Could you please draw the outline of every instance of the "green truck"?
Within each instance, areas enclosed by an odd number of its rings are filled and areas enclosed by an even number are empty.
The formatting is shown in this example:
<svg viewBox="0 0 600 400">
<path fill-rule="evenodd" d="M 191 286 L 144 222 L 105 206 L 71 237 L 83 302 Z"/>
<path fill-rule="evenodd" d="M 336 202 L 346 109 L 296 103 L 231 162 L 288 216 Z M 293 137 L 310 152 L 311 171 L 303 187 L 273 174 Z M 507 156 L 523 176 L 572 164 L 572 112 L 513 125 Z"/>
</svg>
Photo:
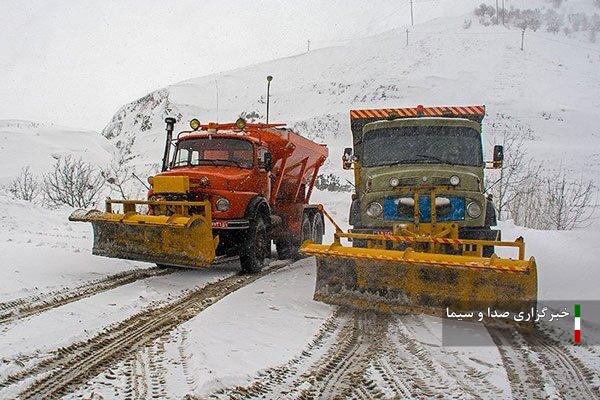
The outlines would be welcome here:
<svg viewBox="0 0 600 400">
<path fill-rule="evenodd" d="M 381 312 L 426 313 L 444 316 L 449 309 L 466 311 L 493 308 L 517 313 L 535 308 L 537 296 L 537 266 L 533 257 L 525 259 L 525 240 L 502 241 L 496 225 L 496 214 L 485 189 L 484 168 L 501 168 L 503 160 L 503 148 L 495 145 L 493 160 L 485 163 L 482 148 L 481 123 L 485 114 L 484 106 L 450 107 L 418 107 L 411 108 L 354 110 L 350 113 L 354 147 L 345 149 L 343 157 L 344 169 L 354 168 L 355 186 L 350 213 L 351 232 L 344 232 L 328 213 L 323 213 L 335 226 L 333 242 L 325 245 L 305 240 L 301 249 L 304 254 L 316 256 L 317 272 L 314 299 L 328 303 Z M 509 247 L 517 250 L 518 254 L 505 259 L 494 254 L 497 247 Z M 344 240 L 351 240 L 351 247 Z"/>
<path fill-rule="evenodd" d="M 355 191 L 350 212 L 350 223 L 353 233 L 377 233 L 392 232 L 395 226 L 407 226 L 414 233 L 429 233 L 431 223 L 446 228 L 450 225 L 457 228 L 458 239 L 501 240 L 500 230 L 496 229 L 496 213 L 490 198 L 485 192 L 484 167 L 498 168 L 502 165 L 503 155 L 502 146 L 495 146 L 493 161 L 486 163 L 483 158 L 481 123 L 485 114 L 485 106 L 449 107 L 419 107 L 412 108 L 351 111 L 351 126 L 354 148 L 345 148 L 343 159 L 345 169 L 355 168 Z M 482 255 L 489 258 L 494 252 L 494 246 L 484 246 Z M 356 238 L 355 245 L 363 248 L 365 244 Z"/>
</svg>

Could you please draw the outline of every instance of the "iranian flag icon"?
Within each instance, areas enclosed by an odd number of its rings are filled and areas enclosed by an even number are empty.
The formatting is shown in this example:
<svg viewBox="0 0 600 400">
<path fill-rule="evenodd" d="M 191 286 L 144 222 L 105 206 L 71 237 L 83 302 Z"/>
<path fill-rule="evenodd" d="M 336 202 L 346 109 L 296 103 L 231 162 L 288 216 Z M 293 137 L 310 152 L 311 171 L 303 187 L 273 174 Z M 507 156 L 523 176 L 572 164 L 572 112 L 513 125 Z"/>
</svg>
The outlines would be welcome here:
<svg viewBox="0 0 600 400">
<path fill-rule="evenodd" d="M 574 343 L 576 344 L 580 344 L 581 342 L 581 308 L 580 304 L 575 304 L 574 307 Z"/>
</svg>

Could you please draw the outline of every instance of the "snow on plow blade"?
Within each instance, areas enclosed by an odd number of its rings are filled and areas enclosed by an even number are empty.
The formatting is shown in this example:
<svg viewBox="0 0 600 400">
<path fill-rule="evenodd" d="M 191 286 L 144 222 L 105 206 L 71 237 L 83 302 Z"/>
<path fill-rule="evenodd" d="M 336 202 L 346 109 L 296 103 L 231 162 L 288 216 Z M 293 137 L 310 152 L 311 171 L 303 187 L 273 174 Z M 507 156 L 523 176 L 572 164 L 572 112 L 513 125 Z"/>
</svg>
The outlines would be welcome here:
<svg viewBox="0 0 600 400">
<path fill-rule="evenodd" d="M 537 299 L 537 273 L 535 259 L 517 260 L 497 258 L 494 254 L 491 258 L 457 255 L 417 252 L 413 250 L 390 250 L 375 248 L 354 248 L 342 246 L 339 241 L 331 245 L 320 245 L 309 242 L 303 243 L 302 250 L 305 254 L 317 256 L 317 277 L 314 299 L 328 303 L 384 312 L 400 312 L 423 313 L 443 316 L 448 308 L 454 311 L 484 310 L 488 307 L 516 313 L 535 308 Z"/>
<path fill-rule="evenodd" d="M 210 206 L 202 202 L 159 202 L 124 200 L 107 200 L 107 212 L 77 210 L 68 219 L 72 221 L 92 222 L 94 234 L 93 254 L 107 257 L 149 262 L 168 265 L 199 268 L 208 266 L 214 261 L 218 237 L 213 239 Z M 164 215 L 149 215 L 137 213 L 134 208 L 136 204 L 158 205 L 160 207 L 178 207 L 182 214 Z M 121 203 L 126 211 L 122 214 L 112 212 L 111 204 Z M 190 206 L 200 210 L 204 209 L 203 214 L 185 215 Z"/>
</svg>

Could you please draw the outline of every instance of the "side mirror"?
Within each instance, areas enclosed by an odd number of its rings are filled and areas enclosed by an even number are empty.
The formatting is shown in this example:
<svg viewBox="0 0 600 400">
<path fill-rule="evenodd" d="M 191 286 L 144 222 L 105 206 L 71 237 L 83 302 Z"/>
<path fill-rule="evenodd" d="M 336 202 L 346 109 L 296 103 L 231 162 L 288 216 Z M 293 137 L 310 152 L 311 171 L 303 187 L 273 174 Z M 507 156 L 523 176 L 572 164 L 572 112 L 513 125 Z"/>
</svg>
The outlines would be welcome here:
<svg viewBox="0 0 600 400">
<path fill-rule="evenodd" d="M 353 156 L 353 152 L 352 148 L 348 147 L 344 149 L 344 152 L 342 158 L 343 165 L 343 169 L 348 170 L 352 168 Z"/>
<path fill-rule="evenodd" d="M 262 161 L 261 162 L 261 167 L 265 169 L 267 171 L 271 171 L 273 167 L 273 163 L 272 154 L 267 152 L 265 152 L 263 157 L 264 157 Z"/>
<path fill-rule="evenodd" d="M 504 153 L 503 146 L 501 145 L 495 145 L 494 147 L 493 156 L 493 160 L 494 168 L 501 168 L 503 164 L 504 157 Z"/>
</svg>

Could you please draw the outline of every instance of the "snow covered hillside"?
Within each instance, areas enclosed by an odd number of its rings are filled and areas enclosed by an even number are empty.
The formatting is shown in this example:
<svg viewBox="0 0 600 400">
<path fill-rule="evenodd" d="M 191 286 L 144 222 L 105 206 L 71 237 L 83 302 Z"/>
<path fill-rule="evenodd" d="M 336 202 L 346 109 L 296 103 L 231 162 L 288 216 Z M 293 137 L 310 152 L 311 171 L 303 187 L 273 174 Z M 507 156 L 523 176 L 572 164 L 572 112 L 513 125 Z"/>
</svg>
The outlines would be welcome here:
<svg viewBox="0 0 600 400">
<path fill-rule="evenodd" d="M 436 398 L 477 399 L 600 398 L 600 351 L 596 341 L 600 334 L 600 325 L 591 316 L 592 301 L 597 300 L 600 223 L 571 231 L 535 230 L 501 220 L 502 239 L 525 238 L 527 257 L 536 256 L 540 306 L 552 300 L 584 303 L 583 346 L 572 346 L 573 318 L 563 319 L 564 325 L 541 325 L 537 336 L 464 322 L 482 346 L 448 346 L 442 338 L 445 319 L 424 315 L 383 315 L 347 310 L 313 300 L 316 275 L 316 259 L 278 260 L 275 251 L 261 273 L 240 275 L 238 258 L 219 258 L 207 269 L 176 268 L 90 255 L 94 237 L 91 224 L 68 222 L 69 206 L 48 209 L 45 205 L 16 199 L 0 190 L 0 398 L 127 399 L 199 399 Z M 450 17 L 433 18 L 410 29 L 398 28 L 373 36 L 341 42 L 302 54 L 169 85 L 122 107 L 101 133 L 16 120 L 0 120 L 0 189 L 28 165 L 36 176 L 47 172 L 61 155 L 75 155 L 103 170 L 121 159 L 121 178 L 135 171 L 141 178 L 158 170 L 164 147 L 164 117 L 175 116 L 178 130 L 186 130 L 191 117 L 205 122 L 234 120 L 241 115 L 264 121 L 266 76 L 273 75 L 270 122 L 283 121 L 306 136 L 330 146 L 330 157 L 323 171 L 351 180 L 351 174 L 341 169 L 342 148 L 350 145 L 349 109 L 425 105 L 486 104 L 487 114 L 484 124 L 486 155 L 491 158 L 490 146 L 505 131 L 522 133 L 529 155 L 542 162 L 547 172 L 559 167 L 600 182 L 596 172 L 600 163 L 600 124 L 596 117 L 600 104 L 600 45 L 589 42 L 583 35 L 527 31 L 522 52 L 520 29 L 481 25 L 471 10 L 482 0 L 414 1 L 432 10 L 456 8 Z M 311 202 L 321 203 L 345 230 L 348 226 L 350 193 L 315 190 Z M 560 2 L 560 12 L 595 12 L 591 0 L 511 0 L 516 7 L 541 7 Z M 383 15 L 379 26 L 395 26 L 392 13 Z M 137 196 L 144 196 L 142 185 L 132 179 L 127 184 L 138 188 Z M 514 249 L 500 249 L 500 256 L 515 257 Z M 328 222 L 324 242 L 331 243 L 332 229 Z"/>
<path fill-rule="evenodd" d="M 349 144 L 348 109 L 355 108 L 428 105 L 486 104 L 488 114 L 484 127 L 488 138 L 499 135 L 499 126 L 507 122 L 512 129 L 527 132 L 527 146 L 533 156 L 548 163 L 550 168 L 561 163 L 574 171 L 589 171 L 600 164 L 600 123 L 593 117 L 600 106 L 600 45 L 540 31 L 526 33 L 525 50 L 520 52 L 521 31 L 500 26 L 483 27 L 475 20 L 469 29 L 464 29 L 464 20 L 475 18 L 469 14 L 464 17 L 436 19 L 410 29 L 407 46 L 405 29 L 400 29 L 295 56 L 177 83 L 156 91 L 121 108 L 102 133 L 114 143 L 134 141 L 133 153 L 139 155 L 138 164 L 149 165 L 159 163 L 164 139 L 164 117 L 173 115 L 179 120 L 178 129 L 185 129 L 190 118 L 196 117 L 203 121 L 232 121 L 242 113 L 257 112 L 263 120 L 265 109 L 265 76 L 273 75 L 270 121 L 283 121 L 310 137 L 327 142 L 332 150 L 326 172 L 340 172 L 339 159 L 342 147 Z"/>
<path fill-rule="evenodd" d="M 36 122 L 17 120 L 0 120 L 0 169 L 0 185 L 8 183 L 11 179 L 18 175 L 22 168 L 29 166 L 32 173 L 37 174 L 48 172 L 57 158 L 66 155 L 72 155 L 77 158 L 82 158 L 95 165 L 105 165 L 113 156 L 115 149 L 111 143 L 96 132 L 87 130 L 55 126 Z"/>
</svg>

